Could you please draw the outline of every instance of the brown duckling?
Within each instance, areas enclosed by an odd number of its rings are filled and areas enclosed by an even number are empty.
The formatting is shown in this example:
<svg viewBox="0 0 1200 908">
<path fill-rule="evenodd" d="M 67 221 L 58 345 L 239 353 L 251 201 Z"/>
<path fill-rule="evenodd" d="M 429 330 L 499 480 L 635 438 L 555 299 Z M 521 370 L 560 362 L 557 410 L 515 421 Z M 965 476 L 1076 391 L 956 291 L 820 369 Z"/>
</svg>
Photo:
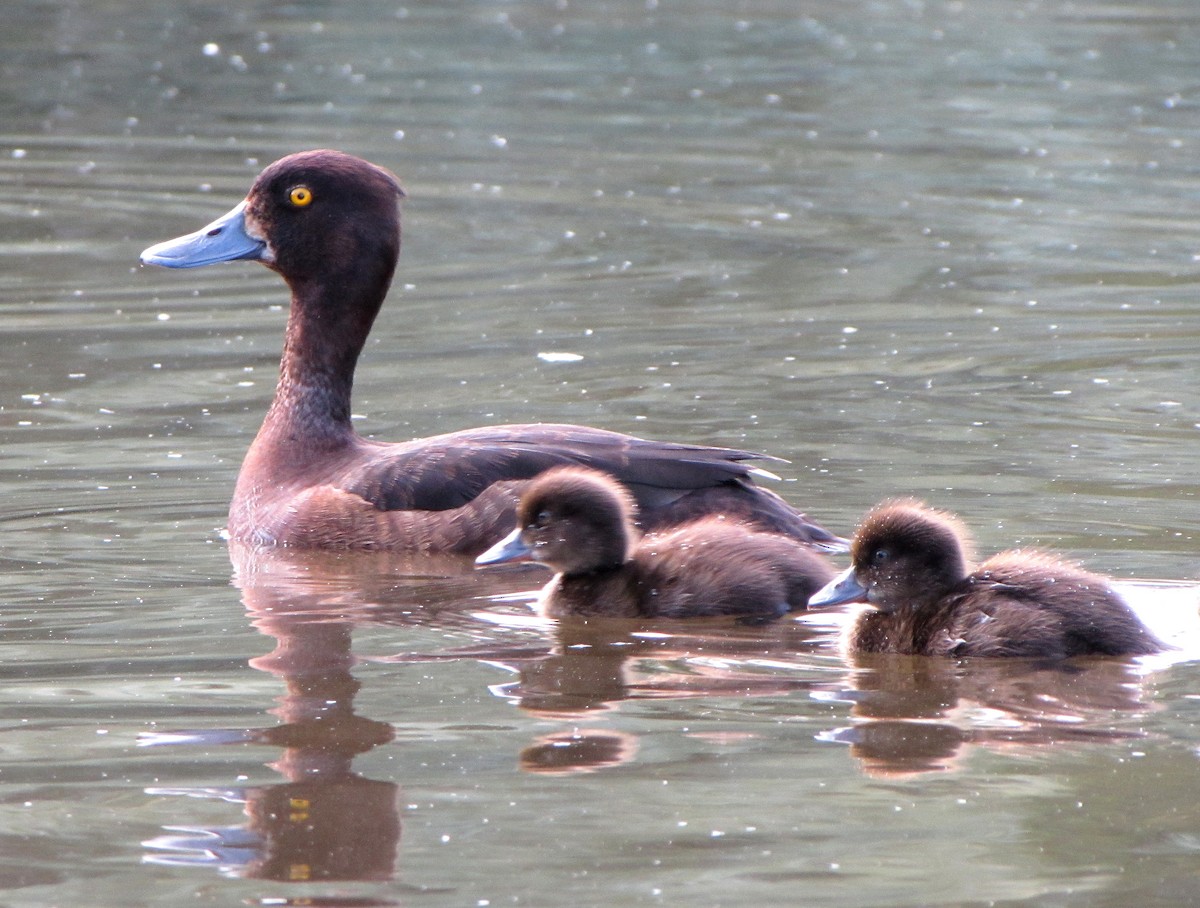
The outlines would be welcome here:
<svg viewBox="0 0 1200 908">
<path fill-rule="evenodd" d="M 532 558 L 558 572 L 542 591 L 538 605 L 545 616 L 667 617 L 672 618 L 731 615 L 771 619 L 804 607 L 810 595 L 833 577 L 834 571 L 822 557 L 788 537 L 757 531 L 718 516 L 705 517 L 668 532 L 641 537 L 635 525 L 636 503 L 620 483 L 603 473 L 580 467 L 562 467 L 547 471 L 526 485 L 517 510 L 517 529 L 475 560 L 478 565 Z"/>
<path fill-rule="evenodd" d="M 141 253 L 141 262 L 181 269 L 235 260 L 255 260 L 280 273 L 292 291 L 279 379 L 271 406 L 243 462 L 229 510 L 228 532 L 234 540 L 262 546 L 377 549 L 475 554 L 511 528 L 519 490 L 526 481 L 556 464 L 583 464 L 614 474 L 637 498 L 646 530 L 675 525 L 707 513 L 729 513 L 756 526 L 840 551 L 845 543 L 754 482 L 755 469 L 744 462 L 761 456 L 749 451 L 652 441 L 595 428 L 549 424 L 503 425 L 472 429 L 399 444 L 383 444 L 358 436 L 351 424 L 351 389 L 359 356 L 391 283 L 402 240 L 399 203 L 405 195 L 393 173 L 337 150 L 317 150 L 290 155 L 266 167 L 241 203 L 200 231 L 152 246 Z"/>
<path fill-rule="evenodd" d="M 911 499 L 884 503 L 867 514 L 851 543 L 852 566 L 809 600 L 810 608 L 860 601 L 870 605 L 847 630 L 846 645 L 850 651 L 926 655 L 1064 658 L 1079 655 L 1139 655 L 1157 652 L 1165 648 L 1112 588 L 1109 581 L 1050 554 L 1018 550 L 998 554 L 972 570 L 967 561 L 965 532 L 956 518 Z"/>
</svg>

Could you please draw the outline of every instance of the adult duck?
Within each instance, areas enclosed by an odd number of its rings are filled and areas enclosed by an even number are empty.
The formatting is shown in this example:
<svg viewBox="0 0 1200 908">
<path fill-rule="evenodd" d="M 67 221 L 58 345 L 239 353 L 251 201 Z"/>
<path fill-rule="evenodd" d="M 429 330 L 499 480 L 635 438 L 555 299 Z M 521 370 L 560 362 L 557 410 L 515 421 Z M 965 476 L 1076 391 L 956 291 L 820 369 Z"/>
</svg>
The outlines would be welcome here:
<svg viewBox="0 0 1200 908">
<path fill-rule="evenodd" d="M 1139 655 L 1157 652 L 1164 648 L 1104 578 L 1047 553 L 1017 550 L 997 554 L 972 570 L 967 561 L 965 531 L 955 517 L 910 499 L 881 504 L 867 514 L 850 545 L 852 566 L 809 600 L 810 608 L 862 601 L 869 606 L 848 629 L 845 641 L 849 651 L 929 655 L 1063 658 L 1080 655 Z"/>
<path fill-rule="evenodd" d="M 761 455 L 742 450 L 657 442 L 588 427 L 548 424 L 508 425 L 479 428 L 397 445 L 362 439 L 352 428 L 350 402 L 355 366 L 392 279 L 401 239 L 399 203 L 405 194 L 393 173 L 355 157 L 329 149 L 292 154 L 266 167 L 238 206 L 197 232 L 147 248 L 141 262 L 182 269 L 235 260 L 257 260 L 282 275 L 292 293 L 279 378 L 273 401 L 242 465 L 229 511 L 228 532 L 235 539 L 257 545 L 477 553 L 510 529 L 521 485 L 553 465 L 584 464 L 609 472 L 627 486 L 637 500 L 645 529 L 654 529 L 710 513 L 722 513 L 818 546 L 837 548 L 845 543 L 752 481 L 755 470 L 745 462 Z"/>
<path fill-rule="evenodd" d="M 731 615 L 768 619 L 805 606 L 809 597 L 835 574 L 823 557 L 789 537 L 756 531 L 718 516 L 702 518 L 663 533 L 642 537 L 635 526 L 636 504 L 626 490 L 610 476 L 584 467 L 557 467 L 530 481 L 522 492 L 514 531 L 475 560 L 480 565 L 529 559 L 549 566 L 557 574 L 540 593 L 539 610 L 548 617 L 595 616 L 630 618 L 683 618 Z"/>
</svg>

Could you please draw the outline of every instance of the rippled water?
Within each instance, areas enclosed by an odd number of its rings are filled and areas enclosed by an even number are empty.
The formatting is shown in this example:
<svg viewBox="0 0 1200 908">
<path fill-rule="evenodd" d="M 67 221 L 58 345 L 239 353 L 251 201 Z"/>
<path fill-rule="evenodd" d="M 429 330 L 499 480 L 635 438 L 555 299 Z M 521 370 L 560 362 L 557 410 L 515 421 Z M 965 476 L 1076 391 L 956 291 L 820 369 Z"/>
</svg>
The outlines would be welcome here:
<svg viewBox="0 0 1200 908">
<path fill-rule="evenodd" d="M 1200 838 L 1196 564 L 1196 274 L 1200 117 L 1194 90 L 1200 12 L 1192 3 L 712 2 L 241 4 L 15 1 L 0 32 L 0 326 L 6 351 L 0 373 L 5 746 L 0 754 L 0 902 L 6 905 L 347 904 L 928 904 L 1179 905 L 1194 899 Z M 962 513 L 985 552 L 1016 543 L 1058 548 L 1122 579 L 1133 602 L 1181 650 L 1151 663 L 1043 667 L 842 659 L 833 644 L 837 614 L 753 629 L 716 624 L 561 630 L 530 618 L 526 595 L 544 576 L 375 558 L 247 558 L 218 537 L 239 461 L 272 392 L 286 299 L 275 276 L 248 264 L 177 273 L 135 267 L 144 245 L 194 229 L 237 202 L 260 167 L 290 150 L 337 146 L 393 168 L 407 185 L 405 248 L 396 286 L 369 345 L 355 389 L 362 430 L 392 440 L 498 421 L 576 421 L 663 438 L 748 446 L 788 458 L 781 492 L 842 533 L 877 499 L 912 493 Z"/>
</svg>

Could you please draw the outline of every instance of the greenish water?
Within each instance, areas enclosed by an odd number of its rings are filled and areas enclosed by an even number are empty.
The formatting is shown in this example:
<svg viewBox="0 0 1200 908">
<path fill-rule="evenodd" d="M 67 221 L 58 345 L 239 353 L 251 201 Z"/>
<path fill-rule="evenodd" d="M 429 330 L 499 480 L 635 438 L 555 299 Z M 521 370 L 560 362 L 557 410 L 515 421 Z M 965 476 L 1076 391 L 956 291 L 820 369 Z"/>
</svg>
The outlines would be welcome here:
<svg viewBox="0 0 1200 908">
<path fill-rule="evenodd" d="M 0 34 L 0 484 L 4 497 L 0 905 L 324 904 L 329 905 L 1180 905 L 1194 900 L 1200 843 L 1195 451 L 1200 110 L 1193 99 L 1200 12 L 1190 3 L 651 2 L 237 5 L 14 2 Z M 1138 609 L 1181 649 L 1151 663 L 1042 667 L 844 661 L 833 644 L 838 615 L 755 629 L 717 625 L 602 628 L 578 637 L 531 619 L 525 595 L 545 579 L 536 572 L 459 573 L 452 565 L 357 558 L 248 559 L 218 536 L 239 462 L 271 395 L 287 298 L 274 275 L 248 264 L 174 273 L 135 266 L 146 244 L 195 229 L 237 202 L 261 166 L 291 150 L 337 146 L 394 169 L 408 188 L 401 270 L 358 373 L 355 405 L 363 432 L 395 440 L 492 422 L 569 420 L 661 438 L 746 446 L 788 458 L 779 491 L 842 533 L 877 499 L 911 493 L 961 513 L 985 553 L 1014 544 L 1054 547 L 1118 577 Z"/>
</svg>

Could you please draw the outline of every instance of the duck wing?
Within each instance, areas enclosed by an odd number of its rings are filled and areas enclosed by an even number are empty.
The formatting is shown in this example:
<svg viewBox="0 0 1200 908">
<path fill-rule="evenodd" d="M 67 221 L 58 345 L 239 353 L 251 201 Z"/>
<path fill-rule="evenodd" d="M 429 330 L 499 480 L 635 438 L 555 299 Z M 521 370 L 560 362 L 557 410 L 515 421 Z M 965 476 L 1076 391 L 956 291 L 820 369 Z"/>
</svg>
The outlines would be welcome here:
<svg viewBox="0 0 1200 908">
<path fill-rule="evenodd" d="M 464 506 L 495 482 L 529 479 L 557 465 L 582 465 L 610 473 L 627 485 L 645 488 L 646 504 L 656 506 L 654 489 L 670 498 L 691 490 L 746 480 L 753 470 L 743 462 L 763 455 L 741 450 L 650 441 L 609 431 L 568 425 L 533 424 L 490 427 L 441 435 L 406 444 L 381 446 L 375 456 L 358 464 L 338 485 L 372 502 L 379 510 L 443 510 Z"/>
<path fill-rule="evenodd" d="M 626 485 L 637 501 L 643 526 L 649 530 L 677 524 L 705 514 L 720 513 L 827 548 L 839 549 L 845 542 L 817 525 L 773 493 L 754 484 L 753 474 L 764 473 L 746 462 L 755 459 L 779 460 L 746 450 L 653 441 L 600 429 L 561 424 L 527 424 L 486 427 L 432 437 L 405 444 L 380 445 L 334 481 L 335 486 L 364 500 L 380 511 L 448 511 L 471 506 L 501 485 L 509 498 L 521 483 L 556 465 L 583 465 L 609 473 Z"/>
</svg>

